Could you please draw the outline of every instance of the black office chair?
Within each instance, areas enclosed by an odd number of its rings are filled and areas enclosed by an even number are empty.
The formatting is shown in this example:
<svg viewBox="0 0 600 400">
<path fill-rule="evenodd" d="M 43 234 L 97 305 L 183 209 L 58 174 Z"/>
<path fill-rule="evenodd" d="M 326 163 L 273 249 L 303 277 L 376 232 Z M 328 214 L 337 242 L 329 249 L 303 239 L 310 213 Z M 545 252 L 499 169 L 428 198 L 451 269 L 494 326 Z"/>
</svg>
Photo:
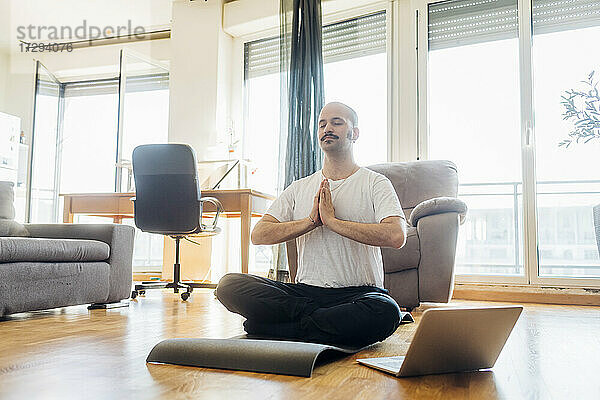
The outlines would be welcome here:
<svg viewBox="0 0 600 400">
<path fill-rule="evenodd" d="M 144 282 L 136 284 L 131 296 L 133 299 L 139 294 L 144 294 L 147 289 L 164 288 L 171 288 L 178 294 L 180 289 L 186 290 L 180 295 L 184 301 L 188 299 L 194 288 L 215 288 L 217 284 L 207 283 L 181 283 L 180 278 L 179 250 L 180 240 L 188 235 L 203 232 L 215 234 L 221 230 L 217 227 L 218 218 L 223 209 L 222 205 L 217 199 L 210 197 L 202 198 L 197 176 L 197 164 L 194 150 L 188 144 L 149 144 L 137 146 L 133 151 L 132 160 L 136 194 L 134 201 L 134 212 L 135 224 L 141 231 L 157 234 L 167 235 L 175 239 L 175 257 L 173 282 Z M 202 223 L 203 202 L 211 202 L 217 210 L 212 225 L 207 226 Z"/>
</svg>

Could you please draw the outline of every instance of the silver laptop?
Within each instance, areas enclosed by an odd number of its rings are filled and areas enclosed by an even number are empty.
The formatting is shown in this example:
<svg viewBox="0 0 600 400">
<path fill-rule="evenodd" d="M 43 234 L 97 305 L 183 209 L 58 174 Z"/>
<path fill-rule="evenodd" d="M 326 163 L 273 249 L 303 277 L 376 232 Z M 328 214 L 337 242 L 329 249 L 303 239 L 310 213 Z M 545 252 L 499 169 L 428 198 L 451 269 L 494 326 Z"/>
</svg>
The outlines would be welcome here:
<svg viewBox="0 0 600 400">
<path fill-rule="evenodd" d="M 425 311 L 405 357 L 401 356 L 357 359 L 361 364 L 402 377 L 469 371 L 492 368 L 496 361 L 522 311 L 523 306 L 472 308 L 449 309 L 445 308 L 431 309 Z"/>
</svg>

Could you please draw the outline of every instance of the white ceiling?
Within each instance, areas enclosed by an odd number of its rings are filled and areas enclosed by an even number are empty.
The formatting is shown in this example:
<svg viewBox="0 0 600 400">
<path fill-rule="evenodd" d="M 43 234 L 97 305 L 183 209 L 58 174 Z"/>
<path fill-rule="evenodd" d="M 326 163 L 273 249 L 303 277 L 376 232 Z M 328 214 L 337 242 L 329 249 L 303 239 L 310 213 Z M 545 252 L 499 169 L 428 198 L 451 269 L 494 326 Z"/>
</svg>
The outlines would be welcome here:
<svg viewBox="0 0 600 400">
<path fill-rule="evenodd" d="M 84 20 L 88 31 L 90 26 L 95 26 L 101 29 L 108 27 L 127 26 L 130 20 L 132 27 L 141 26 L 147 31 L 170 26 L 172 2 L 178 0 L 0 0 L 0 50 L 7 51 L 18 51 L 18 27 L 23 27 L 27 37 L 22 40 L 29 41 L 53 41 L 47 37 L 49 29 L 43 29 L 41 40 L 38 36 L 38 27 L 57 27 L 59 34 L 62 25 L 73 29 L 83 26 Z M 34 28 L 32 32 L 34 37 L 30 37 L 27 29 L 31 24 Z M 79 33 L 84 31 L 80 28 Z"/>
</svg>

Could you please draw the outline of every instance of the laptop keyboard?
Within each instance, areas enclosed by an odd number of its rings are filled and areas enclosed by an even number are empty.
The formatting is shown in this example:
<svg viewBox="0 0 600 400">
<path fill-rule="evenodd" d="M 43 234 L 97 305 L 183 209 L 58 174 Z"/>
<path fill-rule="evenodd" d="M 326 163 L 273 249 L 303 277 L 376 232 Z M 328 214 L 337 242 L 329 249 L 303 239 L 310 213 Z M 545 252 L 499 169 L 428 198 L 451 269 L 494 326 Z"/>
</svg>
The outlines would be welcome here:
<svg viewBox="0 0 600 400">
<path fill-rule="evenodd" d="M 394 357 L 389 357 L 381 358 L 377 359 L 376 363 L 387 368 L 399 370 L 405 358 L 405 356 L 392 356 Z"/>
</svg>

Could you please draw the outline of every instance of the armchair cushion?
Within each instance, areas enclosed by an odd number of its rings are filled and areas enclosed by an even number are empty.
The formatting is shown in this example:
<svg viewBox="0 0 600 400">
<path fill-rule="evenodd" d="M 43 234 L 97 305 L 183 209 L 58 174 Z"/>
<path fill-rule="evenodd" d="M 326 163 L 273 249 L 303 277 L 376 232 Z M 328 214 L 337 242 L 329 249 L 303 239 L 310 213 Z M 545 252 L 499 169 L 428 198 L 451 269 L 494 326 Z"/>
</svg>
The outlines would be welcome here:
<svg viewBox="0 0 600 400">
<path fill-rule="evenodd" d="M 405 245 L 401 249 L 387 248 L 381 248 L 384 270 L 385 273 L 390 273 L 402 271 L 418 267 L 421 253 L 419 238 L 415 227 L 407 227 L 407 236 Z"/>
<path fill-rule="evenodd" d="M 0 262 L 4 263 L 11 262 L 79 262 L 102 261 L 109 259 L 110 250 L 109 245 L 103 242 L 91 240 L 54 239 L 38 238 L 11 237 L 9 238 L 0 238 Z"/>
<path fill-rule="evenodd" d="M 13 236 L 29 236 L 29 233 L 24 226 L 13 220 L 15 217 L 15 209 L 13 204 L 14 200 L 14 191 L 13 189 L 14 183 L 9 181 L 0 181 L 0 237 Z"/>
<path fill-rule="evenodd" d="M 416 227 L 418 220 L 426 216 L 450 212 L 455 212 L 459 214 L 461 219 L 461 223 L 463 222 L 466 215 L 467 209 L 466 203 L 459 199 L 452 197 L 437 197 L 422 202 L 415 207 L 411 213 L 409 218 L 409 222 L 412 226 Z"/>
<path fill-rule="evenodd" d="M 0 219 L 0 237 L 15 237 L 13 236 L 21 237 L 25 237 L 29 236 L 29 232 L 24 226 L 17 222 L 13 220 L 5 219 Z"/>
<path fill-rule="evenodd" d="M 14 183 L 10 181 L 0 181 L 0 219 L 6 219 L 11 220 L 15 218 L 15 209 L 13 204 L 14 200 L 14 191 L 13 189 Z"/>
</svg>

